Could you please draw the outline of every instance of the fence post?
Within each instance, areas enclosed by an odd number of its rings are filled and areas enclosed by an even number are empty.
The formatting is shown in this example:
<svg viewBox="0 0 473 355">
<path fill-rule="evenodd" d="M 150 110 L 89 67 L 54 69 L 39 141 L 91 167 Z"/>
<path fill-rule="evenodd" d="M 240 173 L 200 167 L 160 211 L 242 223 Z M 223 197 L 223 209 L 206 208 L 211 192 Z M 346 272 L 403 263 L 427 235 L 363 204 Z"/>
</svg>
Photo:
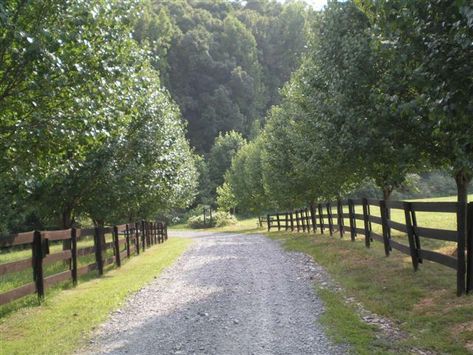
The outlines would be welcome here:
<svg viewBox="0 0 473 355">
<path fill-rule="evenodd" d="M 117 226 L 114 226 L 113 229 L 112 234 L 115 252 L 115 258 L 117 267 L 120 267 L 121 265 L 120 251 L 119 238 L 118 230 Z"/>
<path fill-rule="evenodd" d="M 34 234 L 32 247 L 33 259 L 33 277 L 35 282 L 36 290 L 37 294 L 40 299 L 44 298 L 44 287 L 43 262 L 43 258 L 45 257 L 44 248 L 44 239 L 39 231 L 35 231 Z"/>
<path fill-rule="evenodd" d="M 145 236 L 145 222 L 143 219 L 141 222 L 141 235 L 142 251 L 144 252 L 146 247 Z"/>
<path fill-rule="evenodd" d="M 289 227 L 289 216 L 287 210 L 285 213 L 285 231 L 288 231 Z"/>
<path fill-rule="evenodd" d="M 101 227 L 96 227 L 95 230 L 94 236 L 95 250 L 96 262 L 99 275 L 103 275 L 103 259 L 102 250 L 103 252 L 102 235 L 103 231 Z"/>
<path fill-rule="evenodd" d="M 418 257 L 419 263 L 422 263 L 421 252 L 421 248 L 420 239 L 417 232 L 416 231 L 417 224 L 416 213 L 414 209 L 413 210 L 411 205 L 411 214 L 413 229 L 413 231 L 415 246 L 418 252 Z M 390 215 L 388 210 L 388 216 Z"/>
<path fill-rule="evenodd" d="M 294 230 L 294 222 L 293 213 L 294 213 L 291 209 L 290 214 L 291 231 L 293 232 Z"/>
<path fill-rule="evenodd" d="M 153 225 L 154 225 L 154 243 L 157 244 L 159 243 L 159 226 L 157 221 L 155 221 Z"/>
<path fill-rule="evenodd" d="M 310 203 L 310 211 L 311 217 L 312 229 L 315 234 L 317 231 L 316 217 L 314 203 Z"/>
<path fill-rule="evenodd" d="M 279 211 L 276 215 L 277 220 L 277 224 L 278 230 L 279 231 L 281 230 L 280 221 L 280 216 Z"/>
<path fill-rule="evenodd" d="M 351 239 L 354 243 L 355 240 L 356 234 L 356 227 L 355 210 L 354 203 L 352 199 L 349 199 L 348 201 L 349 211 L 350 231 Z"/>
<path fill-rule="evenodd" d="M 331 205 L 329 201 L 327 204 L 326 202 L 327 215 L 329 226 L 329 232 L 330 236 L 333 236 L 333 221 L 332 216 Z"/>
<path fill-rule="evenodd" d="M 73 284 L 73 285 L 77 285 L 78 276 L 77 265 L 77 231 L 74 227 L 71 230 L 71 273 Z"/>
<path fill-rule="evenodd" d="M 365 231 L 365 245 L 368 249 L 370 247 L 371 235 L 369 219 L 369 214 L 368 203 L 366 198 L 362 198 L 363 210 L 364 227 Z"/>
<path fill-rule="evenodd" d="M 343 208 L 342 203 L 340 199 L 338 199 L 337 204 L 337 213 L 338 217 L 337 220 L 339 229 L 340 237 L 343 238 L 344 234 L 344 223 Z"/>
<path fill-rule="evenodd" d="M 465 250 L 466 242 L 468 238 L 467 223 L 467 208 L 468 208 L 466 203 L 458 203 L 457 216 L 458 237 L 457 238 L 457 258 L 458 262 L 457 269 L 457 295 L 459 296 L 465 292 Z"/>
<path fill-rule="evenodd" d="M 310 219 L 308 211 L 308 210 L 307 206 L 304 210 L 305 221 L 308 234 L 309 232 L 310 234 L 310 225 L 311 227 Z"/>
<path fill-rule="evenodd" d="M 135 250 L 137 255 L 141 254 L 140 253 L 140 249 L 139 232 L 139 223 L 137 222 L 135 222 L 135 226 L 134 230 L 135 238 L 134 237 L 135 243 Z"/>
<path fill-rule="evenodd" d="M 126 240 L 126 244 L 127 258 L 130 258 L 131 254 L 130 241 L 130 231 L 129 224 L 126 224 L 125 236 Z"/>
<path fill-rule="evenodd" d="M 468 204 L 467 218 L 468 216 L 467 225 L 468 234 L 467 237 L 467 273 L 466 292 L 468 293 L 472 290 L 473 286 L 473 254 L 472 256 L 473 250 L 473 201 Z"/>
<path fill-rule="evenodd" d="M 304 216 L 304 209 L 300 209 L 299 212 L 300 212 L 300 216 L 303 233 L 304 232 L 306 231 L 306 228 Z"/>
<path fill-rule="evenodd" d="M 155 223 L 152 221 L 150 221 L 149 224 L 149 229 L 150 241 L 151 245 L 154 245 L 155 243 Z"/>
<path fill-rule="evenodd" d="M 300 223 L 298 210 L 296 208 L 295 215 L 297 230 L 298 233 L 300 230 Z"/>
<path fill-rule="evenodd" d="M 268 232 L 270 231 L 271 227 L 270 219 L 270 215 L 268 213 L 266 217 L 267 222 L 267 226 Z"/>
<path fill-rule="evenodd" d="M 413 227 L 411 214 L 412 206 L 411 208 L 411 203 L 407 202 L 403 202 L 404 208 L 405 216 L 409 245 L 410 251 L 413 267 L 416 272 L 418 270 L 419 256 L 418 251 L 416 248 L 416 244 L 415 244 Z"/>
<path fill-rule="evenodd" d="M 324 228 L 323 211 L 322 205 L 320 202 L 317 206 L 319 216 L 320 226 L 321 233 L 324 234 Z"/>
<path fill-rule="evenodd" d="M 390 252 L 390 236 L 389 231 L 388 216 L 386 202 L 385 200 L 380 200 L 380 211 L 382 223 L 382 228 L 384 247 L 386 257 L 387 256 L 389 256 Z"/>
</svg>

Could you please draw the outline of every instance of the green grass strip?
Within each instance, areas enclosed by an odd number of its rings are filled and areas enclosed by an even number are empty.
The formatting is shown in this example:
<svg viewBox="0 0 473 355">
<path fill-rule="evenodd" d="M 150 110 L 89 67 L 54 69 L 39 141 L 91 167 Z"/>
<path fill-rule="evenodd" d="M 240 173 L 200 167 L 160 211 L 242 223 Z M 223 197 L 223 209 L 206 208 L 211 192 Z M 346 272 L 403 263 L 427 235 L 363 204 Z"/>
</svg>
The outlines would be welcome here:
<svg viewBox="0 0 473 355">
<path fill-rule="evenodd" d="M 191 242 L 189 239 L 173 238 L 162 245 L 157 245 L 149 249 L 144 253 L 132 258 L 119 269 L 112 270 L 100 278 L 79 284 L 78 286 L 59 293 L 53 297 L 46 299 L 42 305 L 38 307 L 22 309 L 0 320 L 0 352 L 6 354 L 59 354 L 70 353 L 79 346 L 87 341 L 94 327 L 105 321 L 112 310 L 119 308 L 123 303 L 127 296 L 137 291 L 156 276 L 160 274 L 164 268 L 172 264 L 187 248 Z"/>
<path fill-rule="evenodd" d="M 350 344 L 350 349 L 357 354 L 369 354 L 376 353 L 381 350 L 376 346 L 375 327 L 368 325 L 362 321 L 354 309 L 350 305 L 346 304 L 340 295 L 330 290 L 321 288 L 316 291 L 324 303 L 325 309 L 324 313 L 321 317 L 321 322 L 325 327 L 327 332 L 335 342 L 340 343 Z"/>
</svg>

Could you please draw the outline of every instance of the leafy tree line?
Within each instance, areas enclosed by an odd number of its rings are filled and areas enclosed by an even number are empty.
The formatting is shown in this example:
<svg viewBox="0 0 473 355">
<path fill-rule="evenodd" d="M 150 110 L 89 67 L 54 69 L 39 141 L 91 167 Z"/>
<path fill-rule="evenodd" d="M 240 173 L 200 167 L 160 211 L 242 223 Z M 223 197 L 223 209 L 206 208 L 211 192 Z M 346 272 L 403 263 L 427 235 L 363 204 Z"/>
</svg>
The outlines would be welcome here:
<svg viewBox="0 0 473 355">
<path fill-rule="evenodd" d="M 122 222 L 139 218 L 153 218 L 158 213 L 174 207 L 185 207 L 194 199 L 197 181 L 196 158 L 185 136 L 186 130 L 178 107 L 160 84 L 160 76 L 154 65 L 149 44 L 139 42 L 132 38 L 133 32 L 146 9 L 136 0 L 57 1 L 53 0 L 37 1 L 6 0 L 0 7 L 0 232 L 49 227 L 69 227 L 80 218 L 89 217 L 97 225 Z"/>
<path fill-rule="evenodd" d="M 282 101 L 269 112 L 263 132 L 237 153 L 225 178 L 226 187 L 236 199 L 234 203 L 244 210 L 258 211 L 266 208 L 293 208 L 302 204 L 348 196 L 368 181 L 373 181 L 385 199 L 389 199 L 394 190 L 405 186 L 407 177 L 434 169 L 447 170 L 456 182 L 458 201 L 465 204 L 469 184 L 473 175 L 473 103 L 471 93 L 473 89 L 473 6 L 467 1 L 450 2 L 438 0 L 409 1 L 405 0 L 354 0 L 345 2 L 329 1 L 324 11 L 311 15 L 308 33 L 308 48 L 301 65 L 283 91 Z"/>
</svg>

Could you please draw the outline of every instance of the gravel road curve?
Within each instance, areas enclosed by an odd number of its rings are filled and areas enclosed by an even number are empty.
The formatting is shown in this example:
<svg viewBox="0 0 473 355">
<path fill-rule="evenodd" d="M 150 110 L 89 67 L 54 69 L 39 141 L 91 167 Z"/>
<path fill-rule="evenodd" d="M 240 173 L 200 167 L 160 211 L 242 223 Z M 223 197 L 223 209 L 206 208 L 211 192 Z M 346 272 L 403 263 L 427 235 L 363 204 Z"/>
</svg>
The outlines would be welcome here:
<svg viewBox="0 0 473 355">
<path fill-rule="evenodd" d="M 192 246 L 170 267 L 160 276 L 129 299 L 123 308 L 113 313 L 107 322 L 100 326 L 89 346 L 77 353 L 97 354 L 325 354 L 343 354 L 347 352 L 346 348 L 332 344 L 317 321 L 324 308 L 314 291 L 307 269 L 307 259 L 302 254 L 285 252 L 278 243 L 260 235 L 224 234 L 197 232 L 173 232 L 177 235 L 194 239 Z"/>
</svg>

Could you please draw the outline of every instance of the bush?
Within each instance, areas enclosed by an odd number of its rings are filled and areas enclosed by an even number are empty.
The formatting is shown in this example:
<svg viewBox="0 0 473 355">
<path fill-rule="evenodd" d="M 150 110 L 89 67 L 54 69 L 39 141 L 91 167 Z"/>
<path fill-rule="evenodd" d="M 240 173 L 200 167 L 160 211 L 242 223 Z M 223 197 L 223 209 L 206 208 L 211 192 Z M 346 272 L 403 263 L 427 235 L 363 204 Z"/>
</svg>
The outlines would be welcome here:
<svg viewBox="0 0 473 355">
<path fill-rule="evenodd" d="M 204 219 L 202 215 L 197 215 L 199 216 L 193 216 L 188 218 L 187 223 L 190 228 L 198 229 L 199 228 L 208 228 L 212 227 L 216 225 L 216 221 L 214 218 L 210 221 L 207 217 L 206 223 L 204 223 Z"/>
<path fill-rule="evenodd" d="M 236 224 L 237 220 L 236 220 L 235 216 L 227 212 L 219 211 L 217 211 L 213 219 L 214 220 L 217 227 L 221 227 Z"/>
<path fill-rule="evenodd" d="M 237 221 L 235 217 L 228 212 L 218 211 L 213 216 L 211 222 L 208 217 L 205 224 L 204 221 L 203 215 L 192 216 L 188 218 L 187 223 L 190 228 L 198 229 L 199 228 L 221 227 L 236 224 Z"/>
</svg>

